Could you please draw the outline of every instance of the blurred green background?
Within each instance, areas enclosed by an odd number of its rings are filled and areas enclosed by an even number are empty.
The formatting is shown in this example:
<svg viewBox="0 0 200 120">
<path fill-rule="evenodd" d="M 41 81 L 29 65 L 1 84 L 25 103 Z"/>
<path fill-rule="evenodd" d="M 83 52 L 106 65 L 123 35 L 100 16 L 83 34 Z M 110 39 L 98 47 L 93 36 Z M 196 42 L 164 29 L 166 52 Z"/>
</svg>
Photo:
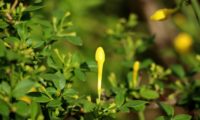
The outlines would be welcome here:
<svg viewBox="0 0 200 120">
<path fill-rule="evenodd" d="M 81 58 L 90 61 L 94 64 L 94 70 L 87 74 L 86 81 L 84 82 L 76 81 L 75 85 L 77 89 L 81 89 L 81 92 L 91 95 L 96 96 L 97 81 L 94 56 L 96 48 L 99 46 L 103 46 L 106 53 L 106 59 L 103 76 L 104 76 L 103 83 L 103 87 L 109 87 L 108 77 L 111 73 L 115 73 L 116 77 L 118 81 L 124 81 L 128 78 L 126 73 L 130 70 L 130 65 L 126 65 L 124 62 L 126 58 L 126 53 L 124 49 L 126 46 L 123 47 L 123 43 L 116 39 L 109 40 L 111 39 L 108 37 L 109 29 L 118 28 L 119 22 L 129 18 L 129 15 L 132 14 L 136 17 L 134 19 L 136 26 L 132 30 L 135 35 L 135 39 L 151 38 L 153 35 L 155 44 L 154 44 L 148 48 L 147 52 L 137 55 L 137 57 L 129 59 L 128 63 L 132 64 L 133 60 L 137 59 L 141 61 L 145 59 L 151 59 L 157 63 L 162 65 L 166 67 L 173 63 L 179 62 L 179 63 L 195 65 L 193 60 L 194 54 L 181 55 L 179 58 L 174 50 L 173 45 L 173 40 L 176 35 L 180 32 L 187 32 L 193 37 L 195 45 L 192 50 L 199 53 L 198 47 L 194 47 L 199 45 L 198 37 L 199 35 L 199 29 L 197 20 L 191 7 L 184 3 L 185 5 L 178 12 L 171 16 L 168 20 L 161 22 L 156 22 L 149 19 L 153 12 L 160 8 L 174 8 L 179 1 L 179 0 L 110 0 L 46 0 L 44 5 L 45 5 L 41 12 L 45 15 L 47 19 L 52 20 L 52 16 L 62 16 L 68 10 L 71 14 L 71 20 L 75 26 L 78 36 L 80 36 L 83 42 L 83 46 L 75 47 L 67 42 L 57 43 L 55 47 L 59 48 L 65 53 L 70 52 L 77 52 Z M 129 52 L 134 50 L 135 49 L 130 49 Z"/>
</svg>

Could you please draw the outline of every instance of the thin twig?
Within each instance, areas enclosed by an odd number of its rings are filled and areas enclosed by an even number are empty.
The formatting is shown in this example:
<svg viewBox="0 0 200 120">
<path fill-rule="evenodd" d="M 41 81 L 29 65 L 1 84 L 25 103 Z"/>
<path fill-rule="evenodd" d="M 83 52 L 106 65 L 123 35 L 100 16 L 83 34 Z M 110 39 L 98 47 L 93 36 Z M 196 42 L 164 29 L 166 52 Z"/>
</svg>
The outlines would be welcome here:
<svg viewBox="0 0 200 120">
<path fill-rule="evenodd" d="M 9 14 L 11 13 L 6 13 L 6 16 L 9 21 L 11 21 L 13 19 L 11 15 Z"/>
<path fill-rule="evenodd" d="M 18 0 L 15 0 L 11 7 L 11 11 L 13 11 L 16 7 L 18 3 Z"/>
<path fill-rule="evenodd" d="M 11 23 L 13 19 L 12 15 L 11 14 L 16 7 L 19 1 L 17 0 L 15 0 L 10 9 L 6 14 L 6 16 L 8 20 L 8 22 L 10 22 Z"/>
</svg>

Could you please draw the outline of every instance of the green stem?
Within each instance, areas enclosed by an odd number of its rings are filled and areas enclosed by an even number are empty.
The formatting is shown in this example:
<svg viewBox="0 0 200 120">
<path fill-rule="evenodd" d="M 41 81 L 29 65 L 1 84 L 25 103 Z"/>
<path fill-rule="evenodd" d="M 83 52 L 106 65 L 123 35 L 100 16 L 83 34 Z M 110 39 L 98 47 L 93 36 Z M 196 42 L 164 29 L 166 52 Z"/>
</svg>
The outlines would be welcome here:
<svg viewBox="0 0 200 120">
<path fill-rule="evenodd" d="M 199 24 L 200 26 L 200 7 L 197 0 L 191 0 L 191 4 L 197 18 Z"/>
<path fill-rule="evenodd" d="M 178 10 L 179 8 L 180 10 L 183 5 L 185 0 L 181 0 L 176 4 L 178 4 L 177 9 Z"/>
<path fill-rule="evenodd" d="M 98 95 L 98 101 L 97 101 L 99 105 L 101 101 L 101 96 L 102 88 L 101 90 L 102 79 L 103 65 L 102 61 L 101 63 L 100 61 L 98 64 L 98 83 L 97 87 Z"/>
<path fill-rule="evenodd" d="M 138 113 L 139 120 L 145 120 L 144 111 L 141 111 L 139 112 Z"/>
<path fill-rule="evenodd" d="M 59 31 L 59 33 L 63 31 L 63 26 L 65 19 L 71 14 L 68 12 L 66 12 L 62 18 L 60 22 L 59 29 L 58 33 Z"/>
</svg>

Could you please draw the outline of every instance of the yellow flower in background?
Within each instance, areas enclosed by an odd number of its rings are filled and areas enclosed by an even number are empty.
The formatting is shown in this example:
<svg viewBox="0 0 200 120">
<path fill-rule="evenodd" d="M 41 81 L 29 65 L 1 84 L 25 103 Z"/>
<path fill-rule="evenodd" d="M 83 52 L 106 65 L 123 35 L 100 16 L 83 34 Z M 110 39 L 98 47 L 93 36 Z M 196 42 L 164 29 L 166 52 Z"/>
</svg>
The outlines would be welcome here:
<svg viewBox="0 0 200 120">
<path fill-rule="evenodd" d="M 139 67 L 140 69 L 140 63 L 141 62 L 137 61 L 135 63 L 134 61 L 133 68 L 133 83 L 132 83 L 134 88 L 137 86 L 138 82 L 137 82 Z"/>
<path fill-rule="evenodd" d="M 98 47 L 96 51 L 95 58 L 97 62 L 98 68 L 98 89 L 97 87 L 98 91 L 98 103 L 100 103 L 101 97 L 101 88 L 102 78 L 103 66 L 105 59 L 105 55 L 104 51 L 102 47 Z"/>
<path fill-rule="evenodd" d="M 30 98 L 27 96 L 22 96 L 20 99 L 20 100 L 25 102 L 29 104 L 31 104 L 31 98 Z"/>
<path fill-rule="evenodd" d="M 153 15 L 151 15 L 150 19 L 156 21 L 161 21 L 167 19 L 169 16 L 170 15 L 176 11 L 176 9 L 169 9 L 163 8 L 165 9 L 160 9 L 153 13 Z"/>
<path fill-rule="evenodd" d="M 175 43 L 173 43 L 175 48 L 177 52 L 183 54 L 181 53 L 185 53 L 189 52 L 193 42 L 192 38 L 189 34 L 185 33 L 180 33 L 175 37 L 174 42 Z"/>
<path fill-rule="evenodd" d="M 28 92 L 37 92 L 37 91 L 36 87 L 32 87 Z"/>
</svg>

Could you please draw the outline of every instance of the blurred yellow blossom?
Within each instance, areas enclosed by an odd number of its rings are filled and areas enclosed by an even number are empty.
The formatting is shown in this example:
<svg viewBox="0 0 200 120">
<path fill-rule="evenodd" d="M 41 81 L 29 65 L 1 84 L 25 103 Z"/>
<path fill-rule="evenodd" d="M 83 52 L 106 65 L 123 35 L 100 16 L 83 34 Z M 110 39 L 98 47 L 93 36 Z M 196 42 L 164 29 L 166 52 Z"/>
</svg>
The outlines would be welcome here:
<svg viewBox="0 0 200 120">
<path fill-rule="evenodd" d="M 138 61 L 134 62 L 133 67 L 133 87 L 135 88 L 137 85 L 138 72 L 140 67 L 140 63 L 141 62 Z"/>
<path fill-rule="evenodd" d="M 180 33 L 175 37 L 174 42 L 175 43 L 173 43 L 175 48 L 177 52 L 183 54 L 181 53 L 185 53 L 189 52 L 193 42 L 192 38 L 189 34 L 185 33 Z"/>
<path fill-rule="evenodd" d="M 34 87 L 33 87 L 27 92 L 37 92 L 37 89 Z"/>
<path fill-rule="evenodd" d="M 167 19 L 169 15 L 170 15 L 176 11 L 176 9 L 170 9 L 162 8 L 164 9 L 160 9 L 154 12 L 153 15 L 151 15 L 150 19 L 156 21 L 161 21 Z"/>
<path fill-rule="evenodd" d="M 31 99 L 27 96 L 23 96 L 19 99 L 29 104 L 31 104 Z"/>
</svg>

